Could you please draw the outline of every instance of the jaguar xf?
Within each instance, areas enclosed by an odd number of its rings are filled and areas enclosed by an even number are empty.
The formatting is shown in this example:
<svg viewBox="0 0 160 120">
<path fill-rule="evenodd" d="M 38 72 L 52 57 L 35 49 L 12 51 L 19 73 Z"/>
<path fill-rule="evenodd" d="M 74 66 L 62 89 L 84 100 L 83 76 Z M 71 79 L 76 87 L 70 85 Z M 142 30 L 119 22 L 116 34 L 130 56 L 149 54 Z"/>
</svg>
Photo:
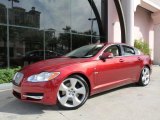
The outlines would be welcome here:
<svg viewBox="0 0 160 120">
<path fill-rule="evenodd" d="M 144 86 L 148 85 L 150 81 L 151 65 L 151 60 L 149 56 L 144 54 L 137 49 L 133 47 L 129 46 L 125 44 L 107 44 L 100 43 L 102 44 L 92 44 L 80 47 L 61 57 L 42 61 L 35 63 L 25 67 L 15 74 L 13 81 L 13 95 L 19 99 L 23 101 L 39 103 L 51 105 L 57 105 L 64 109 L 76 109 L 83 105 L 86 101 L 88 97 L 101 92 L 122 86 L 127 84 L 136 83 L 139 85 Z"/>
</svg>

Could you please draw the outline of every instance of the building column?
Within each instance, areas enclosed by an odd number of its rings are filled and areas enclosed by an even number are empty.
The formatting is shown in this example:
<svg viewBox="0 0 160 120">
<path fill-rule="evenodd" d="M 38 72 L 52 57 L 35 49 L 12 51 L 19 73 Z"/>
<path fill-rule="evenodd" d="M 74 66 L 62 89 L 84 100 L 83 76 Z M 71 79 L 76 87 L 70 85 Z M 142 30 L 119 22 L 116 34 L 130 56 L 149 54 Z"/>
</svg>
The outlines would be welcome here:
<svg viewBox="0 0 160 120">
<path fill-rule="evenodd" d="M 160 43 L 160 11 L 156 12 L 152 14 L 152 18 L 154 23 L 154 50 L 153 48 L 154 52 L 153 51 L 154 55 L 154 61 L 153 59 L 154 64 L 159 64 L 160 66 L 160 55 L 159 50 L 160 52 L 160 45 L 159 47 Z"/>
<path fill-rule="evenodd" d="M 126 43 L 129 45 L 134 46 L 134 11 L 135 7 L 134 0 L 121 0 L 122 2 L 122 6 L 124 14 L 126 25 Z"/>
</svg>

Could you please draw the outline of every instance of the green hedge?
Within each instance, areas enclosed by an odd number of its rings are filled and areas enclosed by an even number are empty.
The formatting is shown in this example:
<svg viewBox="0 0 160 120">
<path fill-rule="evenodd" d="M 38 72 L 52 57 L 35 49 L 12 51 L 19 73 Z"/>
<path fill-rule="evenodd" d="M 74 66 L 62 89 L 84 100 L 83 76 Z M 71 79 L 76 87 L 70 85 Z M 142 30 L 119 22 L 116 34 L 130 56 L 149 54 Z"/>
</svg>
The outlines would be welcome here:
<svg viewBox="0 0 160 120">
<path fill-rule="evenodd" d="M 21 67 L 19 67 L 17 68 L 4 69 L 0 69 L 0 84 L 4 83 L 8 83 L 11 82 L 13 77 L 15 73 L 21 69 Z"/>
<path fill-rule="evenodd" d="M 151 53 L 151 49 L 149 47 L 148 43 L 144 41 L 141 39 L 137 40 L 135 40 L 134 47 L 140 50 L 142 51 L 140 52 L 142 52 L 146 55 L 150 55 Z"/>
</svg>

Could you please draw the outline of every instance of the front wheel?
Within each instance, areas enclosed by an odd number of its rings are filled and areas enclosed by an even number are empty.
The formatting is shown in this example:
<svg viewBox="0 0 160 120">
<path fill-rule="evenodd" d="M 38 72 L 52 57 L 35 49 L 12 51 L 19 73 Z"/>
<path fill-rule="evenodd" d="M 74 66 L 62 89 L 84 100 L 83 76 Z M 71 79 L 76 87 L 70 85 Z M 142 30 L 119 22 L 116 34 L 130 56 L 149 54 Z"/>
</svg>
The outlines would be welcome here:
<svg viewBox="0 0 160 120">
<path fill-rule="evenodd" d="M 138 84 L 142 86 L 147 86 L 149 84 L 150 80 L 150 69 L 148 67 L 144 67 L 142 70 L 140 78 Z"/>
<path fill-rule="evenodd" d="M 58 100 L 58 104 L 61 108 L 66 109 L 76 109 L 83 105 L 87 99 L 89 95 L 89 89 L 88 85 L 85 80 L 81 77 L 77 75 L 76 75 L 69 77 L 63 81 L 60 85 L 57 95 Z"/>
</svg>

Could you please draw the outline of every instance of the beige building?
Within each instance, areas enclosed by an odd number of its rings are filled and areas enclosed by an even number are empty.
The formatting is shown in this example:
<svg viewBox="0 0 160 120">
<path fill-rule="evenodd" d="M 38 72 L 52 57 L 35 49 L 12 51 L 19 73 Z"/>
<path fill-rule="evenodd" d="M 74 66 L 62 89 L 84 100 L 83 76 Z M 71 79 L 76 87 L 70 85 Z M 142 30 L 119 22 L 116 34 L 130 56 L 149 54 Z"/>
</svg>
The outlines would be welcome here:
<svg viewBox="0 0 160 120">
<path fill-rule="evenodd" d="M 147 42 L 148 43 L 151 50 L 151 56 L 155 64 L 160 64 L 160 38 L 160 0 L 121 0 L 122 4 L 122 6 L 125 18 L 127 34 L 126 35 L 126 43 L 133 46 L 136 39 L 141 39 Z M 120 22 L 119 21 L 117 12 L 115 8 L 115 5 L 113 0 L 108 0 L 109 3 L 108 8 L 109 6 L 108 11 L 109 17 L 108 23 L 109 41 L 112 42 L 120 42 L 122 41 L 118 38 L 121 38 Z"/>
</svg>

